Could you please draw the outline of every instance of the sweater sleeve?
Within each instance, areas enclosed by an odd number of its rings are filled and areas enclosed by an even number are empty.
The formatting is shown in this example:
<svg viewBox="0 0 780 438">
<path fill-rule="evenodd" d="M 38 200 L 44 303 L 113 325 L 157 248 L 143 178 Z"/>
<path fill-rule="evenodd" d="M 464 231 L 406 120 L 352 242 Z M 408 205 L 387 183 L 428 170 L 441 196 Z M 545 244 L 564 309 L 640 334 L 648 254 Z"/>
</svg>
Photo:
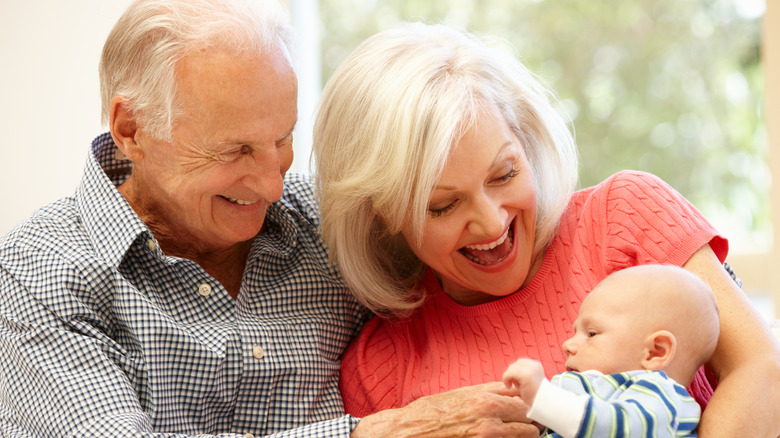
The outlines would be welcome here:
<svg viewBox="0 0 780 438">
<path fill-rule="evenodd" d="M 613 271 L 637 264 L 664 263 L 681 266 L 702 246 L 709 243 L 721 262 L 725 260 L 728 250 L 727 242 L 695 207 L 666 183 L 651 174 L 632 171 L 624 171 L 616 174 L 604 183 L 607 189 L 597 208 L 606 214 L 607 224 L 602 224 L 605 262 Z"/>
<path fill-rule="evenodd" d="M 342 365 L 340 379 L 340 387 L 346 412 L 356 417 L 362 417 L 386 409 L 398 407 L 401 401 L 398 395 L 400 362 L 397 349 L 384 327 L 386 320 L 376 317 L 366 323 L 359 335 L 349 346 L 342 357 Z"/>
</svg>

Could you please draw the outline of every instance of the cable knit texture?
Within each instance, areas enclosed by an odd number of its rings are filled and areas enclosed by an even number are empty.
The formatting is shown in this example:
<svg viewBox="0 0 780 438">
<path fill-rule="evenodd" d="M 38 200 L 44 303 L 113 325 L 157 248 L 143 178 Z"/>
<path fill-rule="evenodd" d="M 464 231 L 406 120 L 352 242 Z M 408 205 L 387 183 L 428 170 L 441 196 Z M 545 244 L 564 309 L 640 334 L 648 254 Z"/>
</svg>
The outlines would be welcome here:
<svg viewBox="0 0 780 438">
<path fill-rule="evenodd" d="M 722 263 L 727 256 L 728 244 L 699 212 L 677 192 L 655 176 L 643 172 L 624 171 L 614 175 L 599 185 L 575 192 L 561 221 L 557 234 L 547 249 L 540 270 L 526 287 L 510 296 L 478 306 L 460 306 L 442 291 L 432 270 L 427 271 L 422 281 L 430 299 L 410 317 L 399 320 L 373 319 L 366 324 L 361 333 L 344 354 L 342 365 L 341 388 L 347 413 L 360 417 L 380 410 L 403 406 L 420 397 L 469 385 L 500 380 L 507 366 L 521 356 L 541 360 L 548 378 L 565 370 L 565 356 L 560 345 L 573 334 L 572 325 L 583 298 L 598 282 L 610 273 L 632 265 L 655 263 L 682 265 L 702 246 L 709 243 Z M 712 393 L 712 387 L 700 369 L 688 390 L 704 408 Z"/>
</svg>

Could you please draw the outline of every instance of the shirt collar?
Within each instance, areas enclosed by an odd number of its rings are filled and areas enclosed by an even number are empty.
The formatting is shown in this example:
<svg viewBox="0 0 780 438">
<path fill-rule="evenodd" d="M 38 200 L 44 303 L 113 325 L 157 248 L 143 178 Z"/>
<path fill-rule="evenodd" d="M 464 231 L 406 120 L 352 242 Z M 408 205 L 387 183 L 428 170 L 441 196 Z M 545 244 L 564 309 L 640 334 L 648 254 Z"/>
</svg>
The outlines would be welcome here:
<svg viewBox="0 0 780 438">
<path fill-rule="evenodd" d="M 129 177 L 132 166 L 132 162 L 122 155 L 114 143 L 110 133 L 104 133 L 93 141 L 82 180 L 76 192 L 76 201 L 86 230 L 98 255 L 112 266 L 117 267 L 128 250 L 138 236 L 145 233 L 151 235 L 148 228 L 135 213 L 116 187 Z"/>
</svg>

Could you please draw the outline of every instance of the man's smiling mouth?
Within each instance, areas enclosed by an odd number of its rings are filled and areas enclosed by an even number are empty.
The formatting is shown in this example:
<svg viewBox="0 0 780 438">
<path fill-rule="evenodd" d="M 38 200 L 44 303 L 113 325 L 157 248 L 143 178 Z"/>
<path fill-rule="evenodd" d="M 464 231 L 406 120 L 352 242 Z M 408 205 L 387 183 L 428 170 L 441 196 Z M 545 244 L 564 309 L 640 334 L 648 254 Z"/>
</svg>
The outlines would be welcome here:
<svg viewBox="0 0 780 438">
<path fill-rule="evenodd" d="M 252 205 L 256 203 L 258 201 L 249 201 L 232 198 L 221 195 L 218 195 L 222 198 L 232 203 L 240 205 Z"/>
</svg>

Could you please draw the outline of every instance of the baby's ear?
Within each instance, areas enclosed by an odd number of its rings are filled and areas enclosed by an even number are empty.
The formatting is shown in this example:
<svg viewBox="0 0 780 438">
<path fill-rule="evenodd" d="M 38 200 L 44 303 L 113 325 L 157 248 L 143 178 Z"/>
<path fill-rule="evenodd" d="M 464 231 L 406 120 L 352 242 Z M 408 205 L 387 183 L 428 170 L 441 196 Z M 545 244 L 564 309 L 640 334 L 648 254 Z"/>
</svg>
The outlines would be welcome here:
<svg viewBox="0 0 780 438">
<path fill-rule="evenodd" d="M 646 340 L 645 350 L 642 361 L 642 368 L 648 370 L 663 370 L 670 364 L 676 353 L 677 343 L 675 336 L 670 332 L 666 330 L 659 330 L 649 335 Z"/>
</svg>

